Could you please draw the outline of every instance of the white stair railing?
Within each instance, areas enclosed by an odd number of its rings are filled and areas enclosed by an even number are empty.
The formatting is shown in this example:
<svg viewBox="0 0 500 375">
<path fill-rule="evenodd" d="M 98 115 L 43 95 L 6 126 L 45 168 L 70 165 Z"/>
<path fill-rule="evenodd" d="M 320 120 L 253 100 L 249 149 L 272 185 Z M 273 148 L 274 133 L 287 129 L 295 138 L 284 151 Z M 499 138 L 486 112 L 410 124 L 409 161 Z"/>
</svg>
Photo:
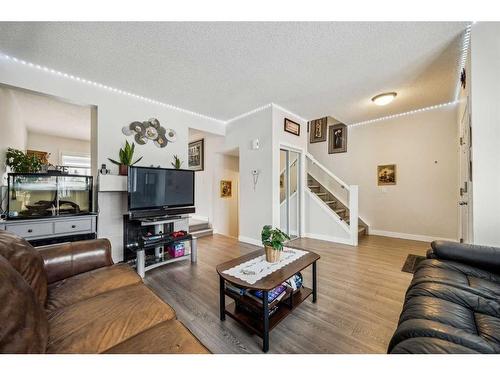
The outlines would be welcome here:
<svg viewBox="0 0 500 375">
<path fill-rule="evenodd" d="M 352 245 L 356 246 L 358 242 L 358 185 L 349 185 L 346 183 L 318 161 L 310 154 L 306 152 L 306 173 L 319 183 L 326 190 L 338 200 L 344 206 L 349 210 L 349 225 L 348 223 L 350 241 Z M 340 221 L 342 219 L 336 215 L 333 215 Z M 306 186 L 308 189 L 308 182 L 306 178 Z M 323 204 L 328 205 L 324 201 Z"/>
</svg>

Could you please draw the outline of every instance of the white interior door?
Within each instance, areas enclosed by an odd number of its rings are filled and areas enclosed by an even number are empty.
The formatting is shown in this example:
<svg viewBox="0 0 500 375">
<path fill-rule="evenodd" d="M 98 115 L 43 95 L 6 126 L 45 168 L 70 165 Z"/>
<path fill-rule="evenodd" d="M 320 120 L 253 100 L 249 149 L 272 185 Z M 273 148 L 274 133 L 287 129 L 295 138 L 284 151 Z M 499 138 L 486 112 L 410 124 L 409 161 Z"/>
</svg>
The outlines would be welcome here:
<svg viewBox="0 0 500 375">
<path fill-rule="evenodd" d="M 300 154 L 291 150 L 281 149 L 280 152 L 280 229 L 292 238 L 300 237 Z"/>
<path fill-rule="evenodd" d="M 459 234 L 460 242 L 468 243 L 472 242 L 472 186 L 471 142 L 471 128 L 469 108 L 469 103 L 467 100 L 467 103 L 462 114 L 460 124 L 460 154 L 459 179 L 460 183 L 459 192 Z"/>
</svg>

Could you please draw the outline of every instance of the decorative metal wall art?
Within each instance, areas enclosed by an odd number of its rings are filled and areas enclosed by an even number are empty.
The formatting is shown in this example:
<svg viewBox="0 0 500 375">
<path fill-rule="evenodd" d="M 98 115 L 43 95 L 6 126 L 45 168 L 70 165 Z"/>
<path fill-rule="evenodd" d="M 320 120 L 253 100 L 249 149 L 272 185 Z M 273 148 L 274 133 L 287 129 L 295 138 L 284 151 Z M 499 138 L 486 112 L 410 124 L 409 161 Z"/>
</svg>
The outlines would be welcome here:
<svg viewBox="0 0 500 375">
<path fill-rule="evenodd" d="M 135 142 L 140 145 L 143 145 L 151 141 L 159 148 L 163 148 L 167 146 L 168 142 L 175 142 L 177 137 L 176 132 L 172 129 L 165 128 L 161 126 L 159 120 L 154 118 L 152 118 L 147 121 L 140 122 L 138 121 L 134 121 L 128 126 L 122 127 L 122 133 L 127 136 L 134 135 Z"/>
</svg>

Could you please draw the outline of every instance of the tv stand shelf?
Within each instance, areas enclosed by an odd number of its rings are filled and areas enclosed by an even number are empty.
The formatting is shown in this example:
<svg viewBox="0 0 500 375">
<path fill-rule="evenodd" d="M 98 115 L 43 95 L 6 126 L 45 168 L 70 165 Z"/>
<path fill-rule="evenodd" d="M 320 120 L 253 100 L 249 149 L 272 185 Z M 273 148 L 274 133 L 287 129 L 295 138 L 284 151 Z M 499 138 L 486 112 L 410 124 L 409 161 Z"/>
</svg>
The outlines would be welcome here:
<svg viewBox="0 0 500 375">
<path fill-rule="evenodd" d="M 175 238 L 166 238 L 160 241 L 157 241 L 152 244 L 142 247 L 136 247 L 130 250 L 136 251 L 136 259 L 130 263 L 135 266 L 138 274 L 143 278 L 145 277 L 145 272 L 164 265 L 184 260 L 190 259 L 192 264 L 197 262 L 197 238 L 187 234 L 186 236 Z M 163 247 L 180 242 L 190 242 L 190 250 L 182 256 L 177 257 L 173 257 L 164 251 L 162 255 L 159 255 L 155 250 L 155 255 L 146 256 L 146 250 L 155 249 L 159 247 Z"/>
<path fill-rule="evenodd" d="M 173 216 L 157 217 L 149 219 L 139 219 L 140 223 L 141 221 L 141 226 L 160 225 L 174 223 L 185 220 L 189 218 L 189 216 L 185 215 L 181 215 L 177 216 Z"/>
</svg>

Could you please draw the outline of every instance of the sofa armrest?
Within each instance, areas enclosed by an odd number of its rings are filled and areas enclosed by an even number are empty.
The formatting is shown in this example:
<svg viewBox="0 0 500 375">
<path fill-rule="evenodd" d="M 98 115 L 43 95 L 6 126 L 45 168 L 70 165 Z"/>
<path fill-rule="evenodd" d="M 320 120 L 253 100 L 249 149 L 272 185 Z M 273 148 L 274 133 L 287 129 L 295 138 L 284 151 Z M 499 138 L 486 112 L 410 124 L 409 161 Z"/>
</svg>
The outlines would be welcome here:
<svg viewBox="0 0 500 375">
<path fill-rule="evenodd" d="M 448 241 L 433 241 L 431 244 L 431 248 L 427 254 L 427 258 L 434 258 L 442 260 L 448 260 L 466 264 L 496 273 L 500 273 L 500 248 L 494 247 L 476 245 L 459 243 Z"/>
<path fill-rule="evenodd" d="M 98 239 L 94 240 L 90 240 L 45 246 L 38 248 L 44 262 L 49 284 L 72 276 L 99 268 L 112 265 L 113 261 L 111 255 L 111 245 L 108 239 Z"/>
</svg>

